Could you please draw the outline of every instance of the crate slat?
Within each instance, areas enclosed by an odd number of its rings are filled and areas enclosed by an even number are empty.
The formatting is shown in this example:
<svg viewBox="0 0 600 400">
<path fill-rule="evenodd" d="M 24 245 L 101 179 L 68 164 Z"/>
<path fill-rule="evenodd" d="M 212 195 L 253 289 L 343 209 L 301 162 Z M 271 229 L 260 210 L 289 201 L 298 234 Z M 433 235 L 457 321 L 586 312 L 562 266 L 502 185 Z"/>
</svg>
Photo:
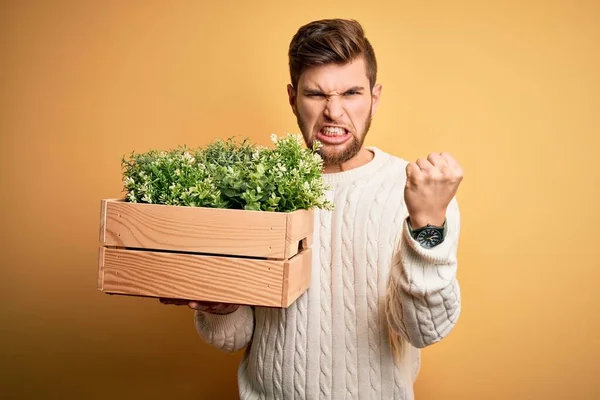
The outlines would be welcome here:
<svg viewBox="0 0 600 400">
<path fill-rule="evenodd" d="M 287 268 L 284 268 L 284 277 L 282 295 L 282 307 L 287 307 L 293 303 L 297 298 L 309 288 L 311 279 L 312 254 L 312 248 L 308 248 L 298 255 L 289 260 Z"/>
<path fill-rule="evenodd" d="M 108 199 L 103 200 L 100 239 L 101 243 L 106 246 L 112 246 L 161 250 L 187 251 L 191 252 L 280 259 L 289 258 L 298 252 L 298 241 L 305 231 L 312 229 L 312 210 L 300 210 L 289 213 L 280 213 L 178 206 L 136 203 Z M 290 222 L 293 229 L 287 229 Z"/>
<path fill-rule="evenodd" d="M 312 257 L 312 248 L 305 249 L 290 260 L 285 261 L 253 259 L 205 255 L 109 248 L 101 247 L 99 288 L 107 293 L 169 298 L 279 307 L 287 307 L 301 294 L 306 290 L 310 276 L 310 261 Z"/>
<path fill-rule="evenodd" d="M 286 244 L 284 258 L 290 258 L 297 253 L 300 248 L 304 248 L 300 242 L 312 235 L 314 224 L 314 215 L 312 211 L 300 210 L 301 211 L 294 212 L 287 215 Z M 304 245 L 304 247 L 310 247 L 310 243 Z M 312 237 L 310 239 L 312 242 Z"/>
</svg>

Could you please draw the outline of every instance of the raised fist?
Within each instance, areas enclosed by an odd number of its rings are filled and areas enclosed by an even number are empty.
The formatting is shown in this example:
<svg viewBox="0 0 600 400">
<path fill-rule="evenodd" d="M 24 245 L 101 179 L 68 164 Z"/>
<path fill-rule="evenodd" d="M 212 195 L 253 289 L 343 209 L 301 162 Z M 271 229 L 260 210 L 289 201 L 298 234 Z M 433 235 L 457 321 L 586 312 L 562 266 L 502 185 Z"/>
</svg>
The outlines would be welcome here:
<svg viewBox="0 0 600 400">
<path fill-rule="evenodd" d="M 429 224 L 437 226 L 442 226 L 446 218 L 447 207 L 456 193 L 463 178 L 463 169 L 455 159 L 448 153 L 431 153 L 426 159 L 420 158 L 415 162 L 408 163 L 406 170 L 405 201 L 409 215 L 411 227 L 417 229 Z"/>
</svg>

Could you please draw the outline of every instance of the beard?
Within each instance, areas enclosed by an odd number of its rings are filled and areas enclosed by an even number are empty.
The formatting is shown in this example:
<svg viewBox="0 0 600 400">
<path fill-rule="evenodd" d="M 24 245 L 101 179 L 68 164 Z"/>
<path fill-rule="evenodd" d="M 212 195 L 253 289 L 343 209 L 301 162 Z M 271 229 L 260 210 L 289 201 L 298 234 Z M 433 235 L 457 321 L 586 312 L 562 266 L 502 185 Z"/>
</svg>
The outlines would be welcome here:
<svg viewBox="0 0 600 400">
<path fill-rule="evenodd" d="M 344 144 L 342 149 L 335 149 L 335 147 L 342 147 L 323 144 L 317 152 L 323 160 L 325 165 L 337 165 L 342 164 L 352 159 L 359 153 L 363 146 L 367 134 L 370 128 L 372 120 L 372 111 L 370 111 L 366 119 L 363 131 L 357 134 L 352 132 L 352 137 Z M 308 148 L 313 148 L 315 140 L 315 135 L 312 135 L 309 128 L 297 116 L 297 122 L 306 144 Z"/>
</svg>

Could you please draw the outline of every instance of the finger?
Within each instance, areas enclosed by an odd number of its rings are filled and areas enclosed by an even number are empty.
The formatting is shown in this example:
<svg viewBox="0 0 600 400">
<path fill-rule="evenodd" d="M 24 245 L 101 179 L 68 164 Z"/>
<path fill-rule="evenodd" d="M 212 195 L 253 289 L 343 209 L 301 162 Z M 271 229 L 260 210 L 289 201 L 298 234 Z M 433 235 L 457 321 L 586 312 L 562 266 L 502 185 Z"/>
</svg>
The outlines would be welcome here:
<svg viewBox="0 0 600 400">
<path fill-rule="evenodd" d="M 205 311 L 211 311 L 214 307 L 214 303 L 210 302 L 200 301 L 187 301 L 186 304 L 187 304 L 189 308 L 196 310 Z"/>
<path fill-rule="evenodd" d="M 428 171 L 434 168 L 434 166 L 427 160 L 422 158 L 418 158 L 420 159 L 417 159 L 416 163 L 421 170 L 424 171 Z"/>
<path fill-rule="evenodd" d="M 441 170 L 443 167 L 448 166 L 448 164 L 445 158 L 440 155 L 442 154 L 438 153 L 430 153 L 427 159 L 432 165 Z"/>
<path fill-rule="evenodd" d="M 458 179 L 462 179 L 464 172 L 461 166 L 451 154 L 447 152 L 444 152 L 440 155 L 445 159 L 453 173 L 452 175 Z"/>
<path fill-rule="evenodd" d="M 421 158 L 417 159 L 417 164 L 422 172 L 418 179 L 429 181 L 431 179 L 439 179 L 442 175 L 440 169 L 436 167 L 429 161 Z"/>
<path fill-rule="evenodd" d="M 446 152 L 441 152 L 440 155 L 452 169 L 455 169 L 460 166 L 459 165 L 458 163 L 450 153 Z"/>
<path fill-rule="evenodd" d="M 206 303 L 207 302 L 196 302 L 195 309 L 201 311 L 208 312 L 212 312 L 214 309 L 214 305 Z"/>
<path fill-rule="evenodd" d="M 419 177 L 423 174 L 421 170 L 417 164 L 413 162 L 409 162 L 406 167 L 406 174 L 407 180 L 411 180 Z"/>
<path fill-rule="evenodd" d="M 198 301 L 192 300 L 194 301 L 188 301 L 187 306 L 195 310 L 208 312 L 212 312 L 215 306 L 211 303 L 204 301 Z"/>
</svg>

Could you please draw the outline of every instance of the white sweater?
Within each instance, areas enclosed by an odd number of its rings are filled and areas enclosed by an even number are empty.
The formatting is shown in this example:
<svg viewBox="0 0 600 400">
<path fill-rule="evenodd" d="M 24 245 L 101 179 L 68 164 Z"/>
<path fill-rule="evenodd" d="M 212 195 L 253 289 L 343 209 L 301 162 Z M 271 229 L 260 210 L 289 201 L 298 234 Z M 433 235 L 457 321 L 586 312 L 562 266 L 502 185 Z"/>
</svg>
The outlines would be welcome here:
<svg viewBox="0 0 600 400">
<path fill-rule="evenodd" d="M 240 399 L 414 399 L 413 384 L 420 366 L 420 348 L 436 343 L 446 336 L 456 324 L 460 311 L 460 292 L 457 280 L 457 251 L 460 223 L 457 201 L 453 199 L 447 210 L 447 232 L 444 242 L 432 249 L 424 249 L 410 236 L 406 222 L 407 212 L 403 199 L 406 161 L 372 147 L 375 157 L 366 165 L 349 171 L 323 175 L 331 188 L 330 195 L 336 205 L 333 211 L 316 210 L 313 249 L 314 260 L 310 288 L 287 309 L 242 306 L 229 315 L 215 315 L 195 312 L 195 325 L 200 335 L 209 343 L 225 351 L 237 351 L 247 346 L 238 371 L 238 380 Z M 402 338 L 402 357 L 395 361 L 390 344 L 390 331 Z"/>
</svg>

